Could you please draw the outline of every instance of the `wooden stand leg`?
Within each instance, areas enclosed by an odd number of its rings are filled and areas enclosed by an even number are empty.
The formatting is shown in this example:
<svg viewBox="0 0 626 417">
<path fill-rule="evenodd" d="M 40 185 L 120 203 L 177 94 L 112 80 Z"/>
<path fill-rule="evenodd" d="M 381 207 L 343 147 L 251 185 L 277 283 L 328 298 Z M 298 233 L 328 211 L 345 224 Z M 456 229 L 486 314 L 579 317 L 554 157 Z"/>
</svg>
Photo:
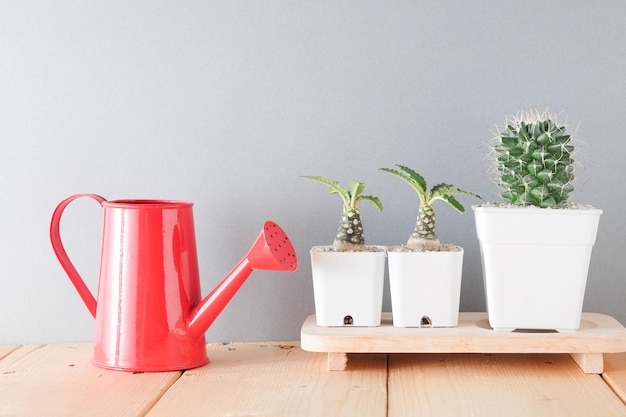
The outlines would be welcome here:
<svg viewBox="0 0 626 417">
<path fill-rule="evenodd" d="M 588 373 L 600 374 L 603 373 L 603 353 L 570 353 L 570 355 L 582 370 L 583 372 Z"/>
<path fill-rule="evenodd" d="M 332 370 L 341 371 L 345 370 L 347 366 L 347 353 L 337 352 L 328 352 L 328 370 Z"/>
</svg>

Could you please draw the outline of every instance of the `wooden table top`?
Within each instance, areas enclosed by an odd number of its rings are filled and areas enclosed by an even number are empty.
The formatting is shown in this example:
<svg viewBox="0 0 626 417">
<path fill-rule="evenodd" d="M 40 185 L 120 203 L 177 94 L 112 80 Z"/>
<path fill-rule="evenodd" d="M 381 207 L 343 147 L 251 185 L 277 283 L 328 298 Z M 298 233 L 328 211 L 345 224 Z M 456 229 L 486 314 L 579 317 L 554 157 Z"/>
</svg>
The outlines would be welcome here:
<svg viewBox="0 0 626 417">
<path fill-rule="evenodd" d="M 583 373 L 569 355 L 557 353 L 512 354 L 452 353 L 351 353 L 346 371 L 327 371 L 327 354 L 301 350 L 299 342 L 259 343 L 208 344 L 207 349 L 211 362 L 203 367 L 184 372 L 130 373 L 100 369 L 90 364 L 92 345 L 88 343 L 48 345 L 0 346 L 0 416 L 201 416 L 403 416 L 551 416 L 626 416 L 626 353 L 605 354 L 605 369 L 602 375 Z"/>
</svg>

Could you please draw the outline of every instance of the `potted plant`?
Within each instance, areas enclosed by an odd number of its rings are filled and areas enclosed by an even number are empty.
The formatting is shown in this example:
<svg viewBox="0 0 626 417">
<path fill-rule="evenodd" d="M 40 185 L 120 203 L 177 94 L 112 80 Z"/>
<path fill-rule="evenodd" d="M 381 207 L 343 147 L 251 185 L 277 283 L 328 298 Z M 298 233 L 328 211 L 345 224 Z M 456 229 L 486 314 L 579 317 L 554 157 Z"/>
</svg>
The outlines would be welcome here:
<svg viewBox="0 0 626 417">
<path fill-rule="evenodd" d="M 462 190 L 450 184 L 441 183 L 434 186 L 429 190 L 425 179 L 415 171 L 405 166 L 395 165 L 399 169 L 383 168 L 379 169 L 403 180 L 415 190 L 420 200 L 416 225 L 406 244 L 388 248 L 389 277 L 393 320 L 394 327 L 454 327 L 458 322 L 464 248 L 451 244 L 442 244 L 437 236 L 435 228 L 435 213 L 434 204 L 438 199 L 446 202 L 462 214 L 466 210 L 454 196 L 463 195 L 481 198 L 476 194 Z"/>
<path fill-rule="evenodd" d="M 329 192 L 340 196 L 343 203 L 343 212 L 340 224 L 332 245 L 324 246 L 315 246 L 310 250 L 315 302 L 316 320 L 318 326 L 379 326 L 381 322 L 382 305 L 386 250 L 385 246 L 369 246 L 365 244 L 364 234 L 359 207 L 360 201 L 370 201 L 382 212 L 383 207 L 379 198 L 369 195 L 362 195 L 366 185 L 352 179 L 348 190 L 337 182 L 318 176 L 302 176 L 304 178 L 320 182 L 329 187 Z"/>
<path fill-rule="evenodd" d="M 556 115 L 546 110 L 542 112 L 532 109 L 507 119 L 505 127 L 499 130 L 491 150 L 495 179 L 504 203 L 474 206 L 476 228 L 481 252 L 487 309 L 491 327 L 497 330 L 532 329 L 571 331 L 579 329 L 588 270 L 592 249 L 595 242 L 601 209 L 569 203 L 569 195 L 573 191 L 575 147 L 566 126 L 558 122 Z"/>
</svg>

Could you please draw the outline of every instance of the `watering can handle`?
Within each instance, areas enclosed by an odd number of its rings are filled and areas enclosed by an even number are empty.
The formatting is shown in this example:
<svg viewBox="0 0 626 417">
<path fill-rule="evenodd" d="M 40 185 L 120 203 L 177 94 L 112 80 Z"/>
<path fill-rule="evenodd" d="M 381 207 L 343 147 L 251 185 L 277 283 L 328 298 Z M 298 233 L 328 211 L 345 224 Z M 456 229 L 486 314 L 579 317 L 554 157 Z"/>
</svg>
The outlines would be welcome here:
<svg viewBox="0 0 626 417">
<path fill-rule="evenodd" d="M 56 208 L 52 216 L 50 227 L 50 237 L 53 249 L 59 261 L 93 317 L 95 318 L 96 314 L 96 300 L 70 260 L 63 246 L 60 235 L 60 222 L 63 211 L 71 202 L 80 197 L 89 197 L 97 201 L 101 205 L 107 200 L 100 196 L 93 194 L 77 194 L 69 197 L 62 201 Z"/>
</svg>

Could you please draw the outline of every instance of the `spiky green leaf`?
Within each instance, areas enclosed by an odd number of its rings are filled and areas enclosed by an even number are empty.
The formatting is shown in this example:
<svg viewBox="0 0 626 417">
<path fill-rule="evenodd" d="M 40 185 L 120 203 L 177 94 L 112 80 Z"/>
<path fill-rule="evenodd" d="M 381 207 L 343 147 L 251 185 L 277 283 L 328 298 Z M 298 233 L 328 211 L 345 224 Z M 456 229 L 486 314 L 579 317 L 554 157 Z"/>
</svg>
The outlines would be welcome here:
<svg viewBox="0 0 626 417">
<path fill-rule="evenodd" d="M 399 165 L 395 165 L 399 168 L 405 172 L 401 172 L 395 169 L 391 168 L 380 168 L 381 171 L 389 173 L 401 179 L 411 186 L 415 190 L 419 197 L 421 204 L 427 203 L 426 202 L 427 186 L 426 182 L 422 176 L 413 170 L 405 166 Z"/>
<path fill-rule="evenodd" d="M 339 194 L 343 201 L 344 209 L 349 210 L 357 209 L 359 201 L 363 200 L 367 200 L 371 202 L 382 212 L 382 203 L 378 197 L 361 195 L 365 188 L 365 184 L 354 180 L 351 181 L 349 190 L 340 185 L 338 181 L 331 180 L 320 176 L 300 176 L 303 178 L 321 182 L 329 187 L 329 192 Z"/>
<path fill-rule="evenodd" d="M 359 182 L 354 180 L 351 180 L 350 187 L 350 204 L 351 208 L 356 208 L 358 200 L 359 195 L 363 192 L 365 188 L 365 184 Z"/>
<path fill-rule="evenodd" d="M 465 209 L 452 195 L 442 195 L 442 200 L 446 202 L 458 211 L 458 212 L 462 213 L 466 210 Z"/>
<path fill-rule="evenodd" d="M 364 200 L 369 201 L 375 205 L 380 212 L 384 211 L 383 210 L 383 206 L 381 200 L 377 197 L 369 195 L 365 195 L 367 196 L 359 196 L 357 200 Z"/>
<path fill-rule="evenodd" d="M 474 197 L 479 199 L 483 199 L 481 197 L 474 193 L 460 189 L 450 184 L 441 183 L 434 186 L 431 190 L 429 194 L 429 200 L 431 204 L 436 200 L 442 200 L 448 203 L 454 208 L 461 213 L 465 211 L 464 207 L 452 196 L 457 195 L 462 195 Z"/>
<path fill-rule="evenodd" d="M 339 194 L 342 199 L 345 206 L 350 206 L 350 193 L 347 189 L 340 185 L 338 181 L 331 180 L 320 176 L 300 176 L 303 178 L 320 182 L 328 186 L 330 193 L 335 193 Z"/>
<path fill-rule="evenodd" d="M 402 165 L 396 165 L 396 166 L 406 173 L 411 180 L 425 193 L 427 189 L 427 184 L 423 176 L 418 173 L 412 169 Z"/>
</svg>

